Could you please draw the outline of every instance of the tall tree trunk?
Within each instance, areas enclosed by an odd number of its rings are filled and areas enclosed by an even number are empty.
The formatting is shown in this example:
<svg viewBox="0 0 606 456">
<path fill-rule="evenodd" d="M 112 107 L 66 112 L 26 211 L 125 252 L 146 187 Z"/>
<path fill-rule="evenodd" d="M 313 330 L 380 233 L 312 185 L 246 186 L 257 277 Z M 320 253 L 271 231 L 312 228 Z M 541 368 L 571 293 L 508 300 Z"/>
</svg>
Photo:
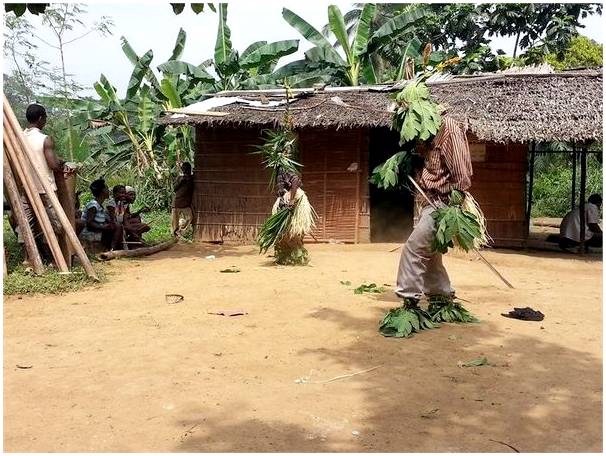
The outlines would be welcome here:
<svg viewBox="0 0 606 456">
<path fill-rule="evenodd" d="M 517 54 L 517 50 L 520 36 L 521 34 L 521 30 L 517 32 L 513 53 L 513 59 L 515 60 Z M 513 66 L 513 62 L 512 60 L 512 64 Z"/>
</svg>

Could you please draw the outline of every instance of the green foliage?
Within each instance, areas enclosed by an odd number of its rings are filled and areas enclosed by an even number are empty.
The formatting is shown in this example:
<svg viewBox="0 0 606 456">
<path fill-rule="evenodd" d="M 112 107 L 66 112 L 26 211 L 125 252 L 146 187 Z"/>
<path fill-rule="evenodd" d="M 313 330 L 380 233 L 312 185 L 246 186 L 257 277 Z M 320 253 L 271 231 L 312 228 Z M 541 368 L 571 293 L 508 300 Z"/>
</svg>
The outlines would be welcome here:
<svg viewBox="0 0 606 456">
<path fill-rule="evenodd" d="M 376 166 L 373 170 L 370 181 L 379 188 L 386 189 L 397 187 L 400 183 L 400 176 L 407 176 L 412 174 L 412 153 L 407 151 L 402 151 L 395 154 L 384 162 L 383 164 Z"/>
<path fill-rule="evenodd" d="M 281 245 L 277 244 L 275 249 L 275 253 L 276 263 L 280 265 L 299 266 L 303 266 L 309 264 L 309 253 L 306 248 L 302 245 L 292 248 L 290 245 L 283 249 Z"/>
<path fill-rule="evenodd" d="M 399 132 L 400 136 L 400 145 L 415 140 L 425 141 L 436 134 L 441 125 L 442 119 L 440 114 L 438 105 L 430 99 L 429 89 L 423 82 L 417 81 L 413 81 L 406 85 L 400 92 L 395 95 L 395 100 L 398 105 L 393 117 L 392 129 Z"/>
<path fill-rule="evenodd" d="M 267 218 L 259 230 L 257 241 L 260 249 L 260 253 L 265 253 L 282 238 L 289 224 L 289 219 L 292 213 L 291 208 L 284 208 Z"/>
<path fill-rule="evenodd" d="M 24 251 L 17 241 L 17 237 L 10 227 L 7 217 L 3 217 L 3 241 L 7 256 L 8 273 L 3 282 L 3 291 L 4 295 L 27 294 L 58 294 L 80 290 L 85 287 L 98 284 L 87 276 L 83 268 L 74 266 L 70 275 L 60 274 L 54 269 L 47 268 L 44 273 L 38 276 L 33 273 L 30 268 L 26 268 L 22 263 L 24 259 Z M 106 272 L 102 264 L 96 263 L 94 267 L 101 281 L 106 281 Z"/>
<path fill-rule="evenodd" d="M 474 323 L 480 321 L 475 317 L 459 303 L 452 298 L 436 296 L 430 298 L 428 312 L 431 317 L 432 321 L 437 322 Z"/>
<path fill-rule="evenodd" d="M 277 130 L 265 130 L 261 133 L 265 136 L 265 141 L 261 146 L 257 146 L 258 151 L 252 153 L 259 154 L 263 157 L 263 164 L 271 170 L 270 182 L 269 185 L 271 190 L 275 189 L 278 172 L 281 168 L 285 172 L 298 173 L 298 168 L 303 166 L 291 158 L 297 156 L 297 140 L 296 133 L 287 128 Z"/>
<path fill-rule="evenodd" d="M 216 7 L 211 3 L 191 3 L 190 6 L 192 10 L 196 15 L 204 11 L 207 6 L 211 11 L 216 12 Z M 185 3 L 170 3 L 174 14 L 177 15 L 181 14 L 185 8 Z"/>
<path fill-rule="evenodd" d="M 375 283 L 372 283 L 368 284 L 362 284 L 356 288 L 354 290 L 354 294 L 373 293 L 381 293 L 385 292 L 385 291 L 384 287 L 378 287 Z"/>
<path fill-rule="evenodd" d="M 16 17 L 20 17 L 27 11 L 34 15 L 38 15 L 44 13 L 46 9 L 51 4 L 41 3 L 5 3 L 5 13 L 13 12 Z"/>
<path fill-rule="evenodd" d="M 426 329 L 432 329 L 440 326 L 431 321 L 429 314 L 421 308 L 413 306 L 408 306 L 391 309 L 380 323 L 379 332 L 386 337 L 395 337 L 406 338 L 410 337 L 414 334 Z"/>
<path fill-rule="evenodd" d="M 547 155 L 537 157 L 533 187 L 533 200 L 531 217 L 564 217 L 571 208 L 571 198 L 572 166 L 570 157 L 559 155 Z M 587 178 L 586 197 L 594 193 L 603 194 L 603 166 L 594 154 L 589 154 L 587 162 Z M 580 198 L 579 189 L 580 174 L 577 170 L 576 185 L 577 189 L 576 198 L 577 206 Z"/>
<path fill-rule="evenodd" d="M 603 45 L 596 42 L 585 36 L 579 35 L 571 39 L 567 48 L 561 53 L 551 53 L 547 55 L 546 62 L 550 64 L 557 70 L 562 70 L 578 68 L 590 68 L 601 67 L 603 64 Z"/>
<path fill-rule="evenodd" d="M 151 245 L 159 244 L 170 240 L 174 237 L 171 232 L 171 213 L 164 210 L 165 211 L 155 211 L 143 215 L 143 221 L 152 227 L 150 231 L 144 234 L 145 242 Z M 192 231 L 190 228 L 185 235 L 185 239 L 191 240 L 192 236 Z"/>
<path fill-rule="evenodd" d="M 426 11 L 423 7 L 405 9 L 389 19 L 380 27 L 373 29 L 373 22 L 378 5 L 369 3 L 363 5 L 353 20 L 350 16 L 347 21 L 353 21 L 349 28 L 346 24 L 346 20 L 337 6 L 331 4 L 328 8 L 328 23 L 325 30 L 335 36 L 337 41 L 333 47 L 328 38 L 295 13 L 287 9 L 283 9 L 283 18 L 304 37 L 316 46 L 305 53 L 306 61 L 309 65 L 307 69 L 325 69 L 329 71 L 327 74 L 334 83 L 356 86 L 360 83 L 361 73 L 369 84 L 379 81 L 371 55 L 399 35 L 404 34 L 414 29 L 416 23 L 426 15 Z M 336 48 L 342 48 L 344 57 L 338 52 Z"/>
<path fill-rule="evenodd" d="M 435 221 L 436 229 L 435 237 L 432 243 L 432 250 L 436 252 L 445 253 L 456 245 L 466 252 L 474 248 L 474 239 L 481 237 L 481 227 L 476 217 L 469 212 L 464 210 L 459 206 L 460 202 L 454 201 L 451 196 L 451 204 L 443 208 L 439 208 L 431 214 Z M 452 194 L 459 193 L 459 192 L 453 190 Z M 460 197 L 455 196 L 456 200 Z"/>
</svg>

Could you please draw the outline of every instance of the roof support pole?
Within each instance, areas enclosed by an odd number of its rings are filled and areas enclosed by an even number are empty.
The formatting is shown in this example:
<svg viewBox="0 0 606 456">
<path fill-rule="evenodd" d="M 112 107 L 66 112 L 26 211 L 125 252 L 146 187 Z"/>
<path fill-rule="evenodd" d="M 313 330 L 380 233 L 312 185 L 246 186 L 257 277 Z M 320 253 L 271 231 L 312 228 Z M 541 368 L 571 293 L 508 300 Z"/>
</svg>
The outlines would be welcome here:
<svg viewBox="0 0 606 456">
<path fill-rule="evenodd" d="M 570 195 L 570 210 L 573 211 L 577 203 L 576 199 L 577 193 L 577 152 L 576 143 L 572 143 L 572 191 Z"/>
<path fill-rule="evenodd" d="M 536 150 L 536 143 L 533 141 L 531 144 L 530 162 L 529 169 L 529 181 L 528 194 L 526 215 L 528 226 L 530 223 L 530 219 L 532 204 L 532 198 L 534 179 L 534 170 Z"/>
<path fill-rule="evenodd" d="M 580 188 L 579 206 L 580 226 L 580 240 L 579 253 L 584 254 L 585 252 L 585 241 L 586 219 L 585 207 L 586 183 L 587 160 L 586 147 L 584 146 L 581 151 L 580 157 L 581 161 Z"/>
</svg>

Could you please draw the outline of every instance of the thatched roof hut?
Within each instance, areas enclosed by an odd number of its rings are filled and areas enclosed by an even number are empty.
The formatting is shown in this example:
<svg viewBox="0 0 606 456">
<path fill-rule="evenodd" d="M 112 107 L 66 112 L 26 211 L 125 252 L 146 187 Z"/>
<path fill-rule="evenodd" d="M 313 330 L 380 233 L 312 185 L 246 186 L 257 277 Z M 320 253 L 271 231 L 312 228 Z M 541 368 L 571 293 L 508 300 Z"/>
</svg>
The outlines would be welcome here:
<svg viewBox="0 0 606 456">
<path fill-rule="evenodd" d="M 526 143 L 530 142 L 602 140 L 602 71 L 579 71 L 547 74 L 525 74 L 521 73 L 474 76 L 460 76 L 441 82 L 429 83 L 432 96 L 448 108 L 452 115 L 459 119 L 468 121 L 471 132 L 480 140 L 501 143 Z M 366 87 L 328 88 L 323 90 L 303 89 L 295 91 L 295 97 L 290 106 L 296 128 L 370 128 L 390 126 L 393 106 L 390 96 L 396 89 L 392 86 L 372 86 Z M 224 116 L 191 115 L 183 116 L 178 115 L 166 116 L 159 122 L 169 124 L 189 124 L 210 127 L 270 127 L 281 123 L 285 105 L 264 108 L 263 103 L 284 99 L 284 90 L 279 90 L 222 92 L 215 97 L 238 97 L 251 101 L 261 101 L 260 107 L 237 103 L 211 109 L 228 114 Z"/>
<path fill-rule="evenodd" d="M 515 73 L 450 78 L 429 83 L 432 96 L 449 109 L 451 115 L 469 124 L 468 138 L 473 166 L 472 192 L 483 208 L 495 246 L 525 246 L 528 238 L 530 200 L 527 183 L 530 144 L 549 141 L 573 141 L 602 140 L 602 73 L 598 71 L 578 71 L 564 73 L 542 74 Z M 312 239 L 321 241 L 366 242 L 372 241 L 397 242 L 404 240 L 412 227 L 413 196 L 405 190 L 385 191 L 369 184 L 369 177 L 375 167 L 400 149 L 397 134 L 390 130 L 393 106 L 391 95 L 401 87 L 394 86 L 295 89 L 289 107 L 299 138 L 299 157 L 305 189 L 320 218 Z M 274 202 L 267 187 L 268 177 L 258 155 L 251 154 L 262 141 L 261 130 L 279 125 L 283 120 L 286 103 L 284 89 L 258 91 L 236 91 L 219 93 L 212 98 L 167 115 L 159 121 L 163 124 L 191 124 L 196 128 L 194 219 L 196 239 L 209 241 L 220 240 L 252 241 Z"/>
</svg>

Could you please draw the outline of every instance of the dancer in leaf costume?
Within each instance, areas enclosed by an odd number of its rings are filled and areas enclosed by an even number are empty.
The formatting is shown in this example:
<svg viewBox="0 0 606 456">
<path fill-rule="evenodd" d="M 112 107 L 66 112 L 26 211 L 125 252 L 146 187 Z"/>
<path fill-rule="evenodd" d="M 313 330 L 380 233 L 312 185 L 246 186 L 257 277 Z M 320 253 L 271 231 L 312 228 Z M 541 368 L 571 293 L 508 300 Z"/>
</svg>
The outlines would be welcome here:
<svg viewBox="0 0 606 456">
<path fill-rule="evenodd" d="M 422 195 L 417 194 L 416 199 L 419 209 L 418 220 L 402 251 L 397 278 L 396 294 L 404 300 L 404 307 L 418 307 L 418 303 L 423 295 L 429 297 L 430 305 L 428 311 L 434 322 L 437 316 L 450 312 L 443 312 L 443 306 L 458 307 L 454 299 L 455 293 L 446 270 L 442 262 L 442 252 L 435 250 L 436 222 L 434 214 L 436 210 Z M 436 207 L 443 208 L 452 203 L 451 195 L 454 190 L 463 194 L 471 187 L 472 165 L 464 126 L 451 117 L 446 115 L 438 132 L 425 155 L 424 166 L 417 179 L 419 186 Z M 474 318 L 464 311 L 461 320 L 470 320 Z M 462 199 L 457 202 L 462 204 Z"/>
</svg>

